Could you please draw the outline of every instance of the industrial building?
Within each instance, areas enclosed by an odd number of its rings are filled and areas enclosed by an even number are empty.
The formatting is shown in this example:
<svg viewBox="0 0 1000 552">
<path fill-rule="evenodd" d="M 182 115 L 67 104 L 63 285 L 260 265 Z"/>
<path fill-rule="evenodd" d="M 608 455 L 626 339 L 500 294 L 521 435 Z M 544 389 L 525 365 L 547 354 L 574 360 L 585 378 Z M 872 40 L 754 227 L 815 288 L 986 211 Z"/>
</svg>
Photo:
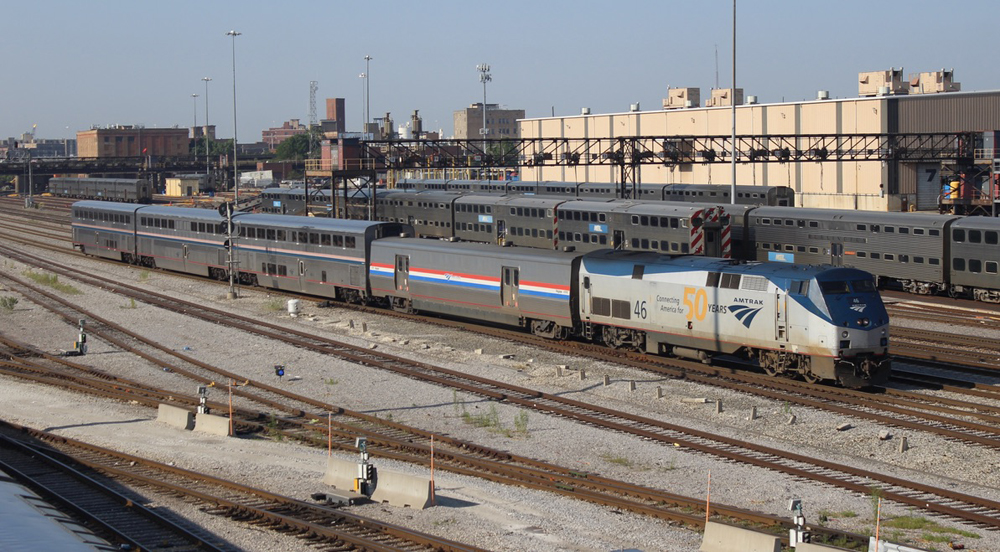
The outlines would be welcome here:
<svg viewBox="0 0 1000 552">
<path fill-rule="evenodd" d="M 77 132 L 78 155 L 82 158 L 137 157 L 145 155 L 171 157 L 188 157 L 190 153 L 189 130 L 185 128 L 146 128 L 136 125 L 111 125 L 106 127 L 96 127 L 89 130 Z"/>
<path fill-rule="evenodd" d="M 662 110 L 641 111 L 636 103 L 628 113 L 592 114 L 585 107 L 579 115 L 518 120 L 520 138 L 610 139 L 645 136 L 729 137 L 733 129 L 731 98 L 736 97 L 736 133 L 741 136 L 870 135 L 909 133 L 950 133 L 982 131 L 980 142 L 975 146 L 975 162 L 989 164 L 998 154 L 992 130 L 1000 128 L 1000 91 L 961 92 L 950 71 L 921 73 L 904 81 L 901 68 L 859 74 L 859 98 L 829 99 L 829 94 L 821 90 L 813 101 L 758 104 L 755 96 L 747 96 L 744 103 L 742 90 L 716 89 L 701 108 L 698 88 L 670 89 Z M 874 160 L 819 159 L 795 162 L 751 162 L 745 155 L 736 162 L 736 181 L 742 185 L 789 186 L 795 190 L 801 206 L 887 211 L 936 210 L 951 168 L 938 163 Z M 638 165 L 635 181 L 652 183 L 731 184 L 730 164 L 692 162 Z M 617 182 L 620 178 L 614 165 L 547 163 L 523 168 L 521 177 L 526 180 Z M 977 193 L 988 194 L 992 177 L 988 172 L 975 183 Z M 471 128 L 482 126 L 469 121 Z"/>
<path fill-rule="evenodd" d="M 485 104 L 487 136 L 482 135 L 483 123 L 483 103 L 477 103 L 471 105 L 463 110 L 454 111 L 454 139 L 476 139 L 485 137 L 491 139 L 518 138 L 519 134 L 518 120 L 525 118 L 525 109 L 503 109 L 497 104 Z"/>
</svg>

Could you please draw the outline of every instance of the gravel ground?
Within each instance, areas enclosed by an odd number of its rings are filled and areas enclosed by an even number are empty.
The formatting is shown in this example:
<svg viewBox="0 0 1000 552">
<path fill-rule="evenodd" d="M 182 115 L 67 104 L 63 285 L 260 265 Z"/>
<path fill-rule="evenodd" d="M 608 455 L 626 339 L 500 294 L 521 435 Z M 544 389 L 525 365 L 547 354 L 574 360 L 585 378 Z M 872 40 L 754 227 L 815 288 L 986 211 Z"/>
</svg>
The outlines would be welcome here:
<svg viewBox="0 0 1000 552">
<path fill-rule="evenodd" d="M 452 330 L 302 303 L 302 315 L 292 319 L 284 309 L 284 301 L 259 290 L 244 290 L 237 301 L 225 301 L 226 288 L 127 267 L 61 257 L 55 260 L 181 298 L 219 307 L 416 358 L 430 359 L 447 367 L 660 419 L 668 422 L 1000 500 L 1000 456 L 994 451 L 923 434 L 690 383 L 667 380 L 636 370 L 553 354 Z M 823 511 L 830 526 L 861 533 L 873 530 L 872 496 L 851 493 L 534 413 L 528 415 L 526 433 L 515 430 L 519 409 L 322 356 L 171 313 L 76 283 L 82 294 L 67 297 L 94 313 L 131 327 L 169 347 L 219 367 L 342 406 L 520 454 L 689 496 L 705 496 L 710 472 L 712 501 L 787 516 L 787 500 L 801 498 L 808 522 L 815 523 Z M 439 471 L 436 475 L 437 506 L 422 511 L 372 504 L 354 508 L 358 513 L 493 550 L 696 550 L 701 535 L 661 522 L 544 493 L 500 485 Z M 229 439 L 176 430 L 155 422 L 155 412 L 141 407 L 101 401 L 7 379 L 0 388 L 0 416 L 10 421 L 44 429 L 308 500 L 310 494 L 321 490 L 326 451 L 255 439 Z M 51 352 L 71 348 L 77 330 L 16 293 L 0 290 L 0 296 L 20 297 L 16 310 L 0 315 L 0 332 Z M 90 352 L 80 362 L 120 375 L 194 396 L 196 384 L 90 339 Z M 155 505 L 173 508 L 248 551 L 301 550 L 300 541 L 199 513 L 195 508 L 156 497 Z M 977 534 L 980 538 L 954 537 L 969 550 L 1000 551 L 1000 538 L 992 533 L 938 519 L 937 523 Z M 948 550 L 947 544 L 918 541 L 923 533 L 888 529 L 889 538 L 908 539 L 930 550 Z M 466 423 L 463 414 L 495 413 L 502 427 L 478 428 Z M 374 458 L 378 467 L 422 475 L 421 468 Z M 925 515 L 896 504 L 883 504 L 883 516 Z M 4 259 L 0 272 L 20 276 L 25 267 Z M 574 372 L 557 378 L 557 364 L 588 372 L 584 381 Z M 286 364 L 287 377 L 276 382 L 272 365 Z M 897 441 L 905 435 L 911 449 L 900 454 Z M 705 397 L 711 403 L 685 403 L 682 399 Z M 893 435 L 888 441 L 877 438 L 883 428 Z M 846 421 L 854 428 L 841 432 L 835 428 Z M 666 396 L 657 400 L 655 387 L 662 386 Z M 757 408 L 758 419 L 749 420 L 750 408 Z M 220 388 L 210 398 L 225 400 Z M 636 381 L 637 391 L 629 392 L 628 381 Z M 715 401 L 722 401 L 723 411 L 717 414 Z M 613 384 L 602 385 L 606 374 Z"/>
</svg>

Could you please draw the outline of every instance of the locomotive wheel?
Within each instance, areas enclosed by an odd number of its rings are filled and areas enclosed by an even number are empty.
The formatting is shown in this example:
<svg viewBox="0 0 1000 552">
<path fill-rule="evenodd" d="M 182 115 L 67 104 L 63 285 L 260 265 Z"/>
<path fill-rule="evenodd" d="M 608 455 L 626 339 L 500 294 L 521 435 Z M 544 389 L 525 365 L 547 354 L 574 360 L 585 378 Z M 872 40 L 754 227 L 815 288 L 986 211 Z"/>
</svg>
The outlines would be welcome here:
<svg viewBox="0 0 1000 552">
<path fill-rule="evenodd" d="M 810 371 L 802 374 L 803 379 L 808 383 L 814 384 L 818 382 L 823 378 L 821 378 Z"/>
</svg>

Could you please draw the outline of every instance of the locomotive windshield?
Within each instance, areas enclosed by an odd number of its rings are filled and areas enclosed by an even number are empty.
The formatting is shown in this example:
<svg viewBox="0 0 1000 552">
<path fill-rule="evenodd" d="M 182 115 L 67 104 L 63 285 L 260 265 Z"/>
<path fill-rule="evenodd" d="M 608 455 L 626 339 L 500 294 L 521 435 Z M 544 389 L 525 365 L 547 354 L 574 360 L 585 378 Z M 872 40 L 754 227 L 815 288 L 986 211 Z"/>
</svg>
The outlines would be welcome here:
<svg viewBox="0 0 1000 552">
<path fill-rule="evenodd" d="M 873 281 L 869 279 L 863 280 L 837 281 L 823 281 L 819 282 L 822 291 L 825 295 L 834 294 L 859 293 L 867 293 L 876 291 Z"/>
</svg>

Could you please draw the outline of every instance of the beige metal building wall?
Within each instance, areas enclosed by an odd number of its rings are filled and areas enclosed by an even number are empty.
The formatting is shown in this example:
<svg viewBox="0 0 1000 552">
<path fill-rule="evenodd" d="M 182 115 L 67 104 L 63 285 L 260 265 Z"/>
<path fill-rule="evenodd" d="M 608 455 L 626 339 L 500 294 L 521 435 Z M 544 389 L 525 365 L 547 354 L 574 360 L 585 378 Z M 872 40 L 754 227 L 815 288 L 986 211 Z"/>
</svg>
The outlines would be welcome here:
<svg viewBox="0 0 1000 552">
<path fill-rule="evenodd" d="M 800 195 L 802 205 L 882 210 L 899 210 L 900 198 L 886 196 L 883 187 L 888 174 L 881 162 L 828 161 L 794 163 L 737 163 L 737 183 L 751 185 L 790 186 Z M 615 138 L 637 136 L 730 136 L 732 129 L 731 108 L 721 107 L 575 116 L 522 120 L 520 124 L 522 138 Z M 793 103 L 744 105 L 737 107 L 737 135 L 774 135 L 887 133 L 886 98 L 856 98 Z M 730 185 L 732 168 L 727 164 L 694 163 L 678 165 L 643 165 L 637 169 L 638 181 L 656 183 L 684 183 Z M 525 168 L 522 178 L 537 180 L 616 182 L 621 177 L 614 166 L 574 166 L 547 162 L 542 166 Z"/>
</svg>

